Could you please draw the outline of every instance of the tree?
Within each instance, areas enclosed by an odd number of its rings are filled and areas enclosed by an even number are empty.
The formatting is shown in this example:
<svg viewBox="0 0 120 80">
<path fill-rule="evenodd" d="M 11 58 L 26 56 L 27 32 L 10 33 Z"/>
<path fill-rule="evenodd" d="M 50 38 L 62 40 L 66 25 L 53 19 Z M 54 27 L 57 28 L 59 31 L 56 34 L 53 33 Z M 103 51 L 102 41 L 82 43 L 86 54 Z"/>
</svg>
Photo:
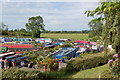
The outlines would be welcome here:
<svg viewBox="0 0 120 80">
<path fill-rule="evenodd" d="M 102 32 L 103 22 L 98 18 L 97 20 L 96 18 L 92 20 L 87 24 L 90 26 L 91 31 L 89 35 L 90 38 L 94 41 L 96 41 L 101 38 Z"/>
<path fill-rule="evenodd" d="M 26 33 L 26 31 L 23 27 L 22 29 L 21 27 L 20 32 L 25 33 Z"/>
<path fill-rule="evenodd" d="M 40 36 L 41 31 L 42 31 L 46 30 L 44 28 L 45 25 L 43 23 L 43 18 L 40 16 L 35 16 L 37 17 L 32 17 L 28 19 L 28 23 L 26 23 L 26 29 L 32 33 L 32 37 L 39 38 Z"/>
<path fill-rule="evenodd" d="M 16 33 L 15 31 L 16 37 L 16 38 L 20 38 L 21 37 L 21 33 L 19 29 L 17 29 Z"/>
<path fill-rule="evenodd" d="M 2 23 L 0 23 L 0 33 L 1 31 L 0 35 L 8 35 L 8 26 L 6 24 Z"/>
<path fill-rule="evenodd" d="M 108 44 L 112 44 L 114 47 L 117 53 L 118 51 L 120 54 L 120 47 L 118 46 L 120 46 L 119 42 L 120 44 L 120 38 L 119 40 L 120 34 L 120 28 L 119 30 L 120 26 L 120 15 L 119 17 L 120 13 L 120 2 L 101 2 L 101 5 L 98 7 L 93 11 L 86 11 L 87 15 L 87 16 L 91 16 L 100 15 L 99 19 L 103 21 L 105 23 L 102 31 L 102 38 L 105 45 L 106 47 Z M 118 48 L 119 47 L 119 50 Z"/>
<path fill-rule="evenodd" d="M 113 0 L 113 2 L 101 2 L 101 5 L 97 7 L 94 11 L 88 11 L 84 12 L 87 13 L 87 16 L 91 16 L 100 15 L 99 19 L 103 21 L 104 22 L 104 26 L 102 32 L 102 38 L 104 45 L 106 53 L 107 51 L 107 47 L 110 43 L 112 45 L 116 52 L 117 54 L 118 52 L 118 59 L 119 57 L 118 61 L 119 59 L 118 64 L 119 64 L 117 68 L 119 69 L 118 72 L 118 73 L 120 73 L 120 66 L 119 68 L 120 64 L 120 0 L 116 1 L 116 0 L 115 1 Z M 120 74 L 117 75 L 119 75 L 120 77 Z"/>
</svg>

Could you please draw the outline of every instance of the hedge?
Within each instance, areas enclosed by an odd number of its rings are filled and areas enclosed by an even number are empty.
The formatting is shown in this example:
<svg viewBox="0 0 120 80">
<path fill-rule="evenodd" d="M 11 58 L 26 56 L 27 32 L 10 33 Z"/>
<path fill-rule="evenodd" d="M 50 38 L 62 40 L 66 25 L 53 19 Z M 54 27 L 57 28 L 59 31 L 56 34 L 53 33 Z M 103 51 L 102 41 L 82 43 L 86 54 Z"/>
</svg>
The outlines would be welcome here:
<svg viewBox="0 0 120 80">
<path fill-rule="evenodd" d="M 66 72 L 77 72 L 82 70 L 89 69 L 99 66 L 103 65 L 107 63 L 109 59 L 111 59 L 114 53 L 110 53 L 106 55 L 104 53 L 100 53 L 98 54 L 93 54 L 84 56 L 82 57 L 78 57 L 74 59 L 76 60 L 70 60 L 72 61 L 68 62 L 68 64 L 66 68 Z"/>
<path fill-rule="evenodd" d="M 49 72 L 42 72 L 34 70 L 23 70 L 18 68 L 12 67 L 14 68 L 7 69 L 3 69 L 2 72 L 2 79 L 4 80 L 8 79 L 11 80 L 15 79 L 16 80 L 17 79 L 28 80 L 26 79 L 31 80 L 37 80 L 35 79 L 39 80 L 37 79 L 42 80 L 47 80 L 45 79 L 49 80 L 47 79 L 51 80 L 49 79 L 53 80 L 53 78 L 57 79 L 55 78 L 60 78 L 64 76 L 65 75 L 64 71 Z"/>
<path fill-rule="evenodd" d="M 42 73 L 37 71 L 24 71 L 14 67 L 15 68 L 11 68 L 9 69 L 3 70 L 2 75 L 2 79 L 30 79 L 39 78 L 40 74 L 42 77 Z"/>
</svg>

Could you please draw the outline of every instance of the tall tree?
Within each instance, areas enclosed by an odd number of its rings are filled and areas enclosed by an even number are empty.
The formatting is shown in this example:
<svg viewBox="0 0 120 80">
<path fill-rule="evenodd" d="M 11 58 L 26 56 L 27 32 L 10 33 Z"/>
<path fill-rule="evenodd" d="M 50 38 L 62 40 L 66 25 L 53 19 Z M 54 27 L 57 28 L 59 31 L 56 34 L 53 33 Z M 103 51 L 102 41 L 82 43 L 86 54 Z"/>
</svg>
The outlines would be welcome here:
<svg viewBox="0 0 120 80">
<path fill-rule="evenodd" d="M 43 32 L 45 30 L 44 27 L 45 25 L 43 23 L 43 18 L 40 16 L 35 16 L 37 17 L 32 17 L 28 19 L 28 23 L 26 23 L 26 29 L 31 32 L 32 32 L 32 37 L 39 38 L 42 30 Z"/>
<path fill-rule="evenodd" d="M 97 7 L 94 11 L 86 11 L 87 15 L 87 16 L 91 16 L 100 15 L 99 19 L 103 20 L 104 24 L 105 22 L 102 33 L 102 37 L 104 44 L 104 45 L 106 48 L 108 44 L 112 44 L 114 48 L 116 51 L 117 54 L 118 52 L 120 57 L 120 38 L 119 40 L 120 36 L 120 1 L 116 2 L 101 2 L 101 5 Z"/>
</svg>

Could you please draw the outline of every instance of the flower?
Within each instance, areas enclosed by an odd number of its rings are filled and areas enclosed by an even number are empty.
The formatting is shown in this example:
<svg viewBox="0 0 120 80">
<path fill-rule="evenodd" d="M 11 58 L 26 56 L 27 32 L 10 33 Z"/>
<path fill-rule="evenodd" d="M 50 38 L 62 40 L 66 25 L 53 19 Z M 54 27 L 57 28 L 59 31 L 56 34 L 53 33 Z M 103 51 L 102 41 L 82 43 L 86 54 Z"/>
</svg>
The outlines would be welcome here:
<svg viewBox="0 0 120 80">
<path fill-rule="evenodd" d="M 107 62 L 109 63 L 113 62 L 113 59 L 112 59 Z"/>
<path fill-rule="evenodd" d="M 114 54 L 113 57 L 118 57 L 118 54 Z"/>
<path fill-rule="evenodd" d="M 120 59 L 115 59 L 115 61 L 118 61 Z"/>
</svg>

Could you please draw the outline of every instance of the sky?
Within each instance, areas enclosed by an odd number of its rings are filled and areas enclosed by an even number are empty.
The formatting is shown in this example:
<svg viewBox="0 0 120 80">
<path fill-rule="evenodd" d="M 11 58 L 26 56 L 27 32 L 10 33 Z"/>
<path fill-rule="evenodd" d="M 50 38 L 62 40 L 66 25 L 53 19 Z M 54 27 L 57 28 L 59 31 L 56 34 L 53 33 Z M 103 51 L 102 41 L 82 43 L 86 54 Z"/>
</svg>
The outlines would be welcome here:
<svg viewBox="0 0 120 80">
<path fill-rule="evenodd" d="M 0 0 L 0 22 L 2 22 L 7 25 L 8 25 L 9 29 L 15 29 L 26 28 L 25 25 L 30 17 L 40 16 L 42 17 L 44 21 L 45 27 L 46 30 L 57 31 L 74 31 L 89 30 L 88 22 L 94 18 L 92 17 L 88 17 L 83 13 L 87 10 L 94 10 L 99 4 L 98 5 L 99 0 L 45 0 L 47 1 L 43 0 L 3 0 L 5 1 Z"/>
</svg>

